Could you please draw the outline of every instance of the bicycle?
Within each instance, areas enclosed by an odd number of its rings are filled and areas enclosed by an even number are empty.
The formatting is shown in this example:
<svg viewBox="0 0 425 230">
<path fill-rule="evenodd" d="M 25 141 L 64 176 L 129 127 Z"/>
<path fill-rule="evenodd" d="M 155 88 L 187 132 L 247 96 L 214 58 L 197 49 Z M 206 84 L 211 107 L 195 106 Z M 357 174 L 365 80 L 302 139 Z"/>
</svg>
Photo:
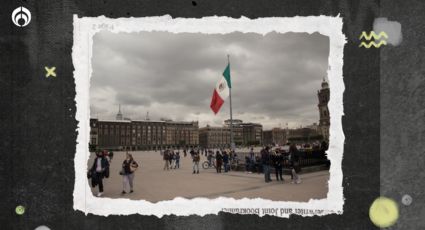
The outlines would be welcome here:
<svg viewBox="0 0 425 230">
<path fill-rule="evenodd" d="M 212 168 L 212 167 L 216 168 L 216 162 L 215 157 L 211 157 L 211 159 L 209 162 L 209 160 L 204 161 L 202 164 L 202 168 L 205 169 Z M 210 164 L 210 161 L 212 162 Z"/>
</svg>

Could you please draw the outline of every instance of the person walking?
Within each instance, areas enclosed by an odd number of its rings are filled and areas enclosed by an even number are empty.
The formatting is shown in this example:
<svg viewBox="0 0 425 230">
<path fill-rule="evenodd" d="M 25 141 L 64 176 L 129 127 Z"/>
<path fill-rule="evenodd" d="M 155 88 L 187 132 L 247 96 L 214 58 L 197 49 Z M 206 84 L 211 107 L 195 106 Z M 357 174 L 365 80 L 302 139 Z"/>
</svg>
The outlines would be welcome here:
<svg viewBox="0 0 425 230">
<path fill-rule="evenodd" d="M 97 152 L 93 164 L 91 168 L 92 182 L 92 187 L 98 186 L 99 191 L 97 195 L 98 197 L 102 196 L 104 190 L 103 189 L 103 178 L 109 176 L 109 162 L 106 158 L 103 152 Z"/>
<path fill-rule="evenodd" d="M 261 150 L 261 159 L 263 167 L 263 170 L 265 178 L 265 182 L 267 183 L 272 181 L 270 175 L 270 165 L 271 159 L 269 149 L 269 147 L 267 146 Z"/>
<path fill-rule="evenodd" d="M 123 195 L 126 194 L 126 188 L 129 187 L 130 189 L 129 193 L 133 193 L 133 184 L 136 168 L 137 170 L 138 166 L 137 162 L 133 159 L 132 155 L 127 152 L 126 154 L 126 158 L 123 162 L 122 165 L 122 169 L 120 173 L 123 177 L 123 189 L 122 193 Z"/>
<path fill-rule="evenodd" d="M 276 180 L 279 181 L 279 177 L 282 182 L 284 181 L 284 180 L 282 176 L 283 172 L 283 156 L 277 149 L 272 156 L 273 163 L 275 170 Z"/>
<path fill-rule="evenodd" d="M 301 179 L 298 174 L 300 172 L 299 159 L 299 152 L 295 144 L 291 144 L 289 149 L 290 153 L 290 159 L 291 169 L 292 179 L 291 183 L 293 183 L 297 184 L 301 183 Z"/>
<path fill-rule="evenodd" d="M 220 152 L 221 151 L 216 151 L 216 169 L 217 173 L 221 173 L 221 169 L 222 163 L 223 158 Z"/>
<path fill-rule="evenodd" d="M 193 174 L 197 173 L 198 175 L 199 173 L 199 169 L 200 153 L 198 152 L 194 152 L 193 157 Z"/>
<path fill-rule="evenodd" d="M 166 149 L 163 154 L 163 159 L 165 163 L 164 164 L 164 170 L 169 170 L 169 156 L 170 158 L 169 153 L 169 149 Z"/>
</svg>

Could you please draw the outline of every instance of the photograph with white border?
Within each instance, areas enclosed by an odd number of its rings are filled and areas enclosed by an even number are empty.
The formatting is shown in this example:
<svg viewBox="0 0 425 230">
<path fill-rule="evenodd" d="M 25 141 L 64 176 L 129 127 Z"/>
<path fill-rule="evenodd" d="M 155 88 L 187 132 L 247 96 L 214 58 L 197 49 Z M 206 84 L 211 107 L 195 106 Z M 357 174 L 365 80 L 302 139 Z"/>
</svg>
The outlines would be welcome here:
<svg viewBox="0 0 425 230">
<path fill-rule="evenodd" d="M 344 82 L 342 77 L 344 37 L 342 30 L 342 18 L 325 16 L 282 18 L 236 19 L 225 17 L 205 17 L 200 19 L 172 18 L 170 16 L 110 19 L 105 17 L 90 18 L 74 16 L 74 42 L 72 55 L 75 72 L 78 132 L 75 162 L 74 209 L 97 215 L 123 215 L 136 214 L 161 216 L 166 215 L 203 215 L 223 212 L 288 217 L 292 214 L 307 216 L 343 213 L 342 162 L 344 137 L 342 126 Z"/>
</svg>

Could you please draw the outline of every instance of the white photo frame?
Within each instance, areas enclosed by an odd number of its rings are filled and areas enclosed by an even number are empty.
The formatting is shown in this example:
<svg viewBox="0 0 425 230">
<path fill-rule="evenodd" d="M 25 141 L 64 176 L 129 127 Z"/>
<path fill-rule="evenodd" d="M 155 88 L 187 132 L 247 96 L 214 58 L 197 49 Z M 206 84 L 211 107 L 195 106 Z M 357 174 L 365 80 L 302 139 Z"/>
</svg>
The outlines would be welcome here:
<svg viewBox="0 0 425 230">
<path fill-rule="evenodd" d="M 160 217 L 164 215 L 196 215 L 217 214 L 221 211 L 243 214 L 257 214 L 261 216 L 267 214 L 264 210 L 276 210 L 276 214 L 268 213 L 280 217 L 287 217 L 291 214 L 298 214 L 303 216 L 324 215 L 333 213 L 342 214 L 344 201 L 342 182 L 343 176 L 341 164 L 343 155 L 345 137 L 342 129 L 343 101 L 344 84 L 343 79 L 343 51 L 346 39 L 342 31 L 343 23 L 341 17 L 320 16 L 298 17 L 288 18 L 278 17 L 251 19 L 244 17 L 237 19 L 227 17 L 181 18 L 173 18 L 169 15 L 154 17 L 109 19 L 103 16 L 79 18 L 74 14 L 74 40 L 72 58 L 75 70 L 74 75 L 76 86 L 76 101 L 77 105 L 76 118 L 78 122 L 78 131 L 76 151 L 74 162 L 75 172 L 75 182 L 73 196 L 75 210 L 98 215 L 128 215 L 132 214 L 153 215 Z M 187 199 L 179 197 L 171 200 L 154 203 L 143 200 L 100 198 L 93 196 L 90 190 L 86 174 L 89 157 L 88 147 L 90 127 L 89 122 L 90 117 L 89 98 L 90 79 L 92 72 L 91 61 L 92 57 L 93 37 L 97 32 L 104 29 L 114 32 L 166 31 L 176 33 L 186 32 L 190 33 L 223 34 L 239 31 L 244 33 L 251 32 L 264 35 L 273 31 L 280 33 L 293 32 L 319 33 L 329 37 L 329 61 L 328 77 L 330 92 L 330 99 L 328 105 L 330 115 L 330 139 L 328 157 L 332 163 L 330 167 L 330 178 L 328 182 L 328 193 L 326 198 L 318 200 L 311 199 L 307 202 L 297 202 L 275 201 L 260 198 L 252 199 L 245 198 L 237 199 L 221 197 L 214 199 L 201 198 Z M 292 212 L 286 212 L 289 208 Z"/>
</svg>

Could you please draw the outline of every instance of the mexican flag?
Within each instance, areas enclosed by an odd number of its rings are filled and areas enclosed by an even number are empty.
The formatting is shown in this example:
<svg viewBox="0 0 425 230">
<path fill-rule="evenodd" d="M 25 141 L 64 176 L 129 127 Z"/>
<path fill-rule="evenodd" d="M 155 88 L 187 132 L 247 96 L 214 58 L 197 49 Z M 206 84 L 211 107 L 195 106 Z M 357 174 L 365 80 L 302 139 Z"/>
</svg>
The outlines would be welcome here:
<svg viewBox="0 0 425 230">
<path fill-rule="evenodd" d="M 215 88 L 213 94 L 210 106 L 210 107 L 216 115 L 217 114 L 225 100 L 229 97 L 229 89 L 231 88 L 230 67 L 230 63 L 229 63 L 223 73 L 223 77 L 220 79 Z"/>
</svg>

